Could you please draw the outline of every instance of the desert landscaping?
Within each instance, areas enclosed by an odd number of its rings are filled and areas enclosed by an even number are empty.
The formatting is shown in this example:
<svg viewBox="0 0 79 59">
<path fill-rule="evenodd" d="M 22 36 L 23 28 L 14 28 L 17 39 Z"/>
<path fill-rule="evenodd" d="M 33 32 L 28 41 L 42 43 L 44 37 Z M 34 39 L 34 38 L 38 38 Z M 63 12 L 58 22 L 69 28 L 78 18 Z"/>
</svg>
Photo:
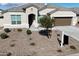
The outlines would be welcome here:
<svg viewBox="0 0 79 59">
<path fill-rule="evenodd" d="M 1 33 L 5 33 L 9 36 L 7 38 L 3 38 L 3 39 L 0 37 L 0 56 L 63 56 L 64 54 L 64 56 L 76 53 L 79 53 L 79 42 L 73 39 L 74 38 L 69 38 L 72 40 L 70 40 L 68 45 L 65 45 L 65 46 L 61 48 L 57 39 L 57 34 L 55 30 L 52 30 L 52 35 L 50 39 L 47 38 L 47 36 L 42 35 L 38 32 L 40 31 L 32 31 L 31 34 L 27 34 L 27 29 L 23 28 L 24 29 L 10 29 L 10 32 L 6 32 L 2 29 L 0 32 L 0 36 L 1 36 Z"/>
</svg>

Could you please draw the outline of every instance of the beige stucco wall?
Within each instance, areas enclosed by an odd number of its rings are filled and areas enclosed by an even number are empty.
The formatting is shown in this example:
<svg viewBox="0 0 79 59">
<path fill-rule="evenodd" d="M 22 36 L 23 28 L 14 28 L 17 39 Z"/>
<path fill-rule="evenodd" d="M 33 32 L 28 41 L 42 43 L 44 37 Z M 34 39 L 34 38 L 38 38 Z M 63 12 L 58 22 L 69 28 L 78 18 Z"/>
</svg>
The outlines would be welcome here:
<svg viewBox="0 0 79 59">
<path fill-rule="evenodd" d="M 77 18 L 78 20 L 77 16 L 75 16 L 72 18 L 72 22 L 71 25 L 75 26 L 77 23 Z"/>
<path fill-rule="evenodd" d="M 0 18 L 0 27 L 3 26 L 3 20 L 4 19 Z M 2 12 L 1 14 L 2 11 L 0 9 L 0 16 L 3 16 Z"/>
<path fill-rule="evenodd" d="M 71 11 L 70 11 L 56 11 L 55 13 L 51 14 L 51 17 L 73 17 L 77 15 L 73 12 Z"/>
<path fill-rule="evenodd" d="M 77 16 L 77 22 L 79 22 L 79 16 Z"/>
<path fill-rule="evenodd" d="M 34 23 L 35 21 L 34 25 L 37 26 L 37 21 L 38 13 L 38 9 L 34 7 L 30 7 L 26 9 L 26 12 L 7 12 L 3 14 L 4 18 L 2 21 L 3 21 L 2 24 L 6 27 L 12 27 L 10 28 L 14 27 L 17 28 L 19 27 L 23 27 L 26 28 L 24 27 L 28 28 L 29 27 L 28 24 L 28 15 L 31 14 L 35 14 L 35 19 Z M 17 24 L 13 25 L 15 24 L 12 25 L 11 22 L 11 15 L 21 15 L 21 24 Z"/>
<path fill-rule="evenodd" d="M 2 15 L 0 11 L 0 17 Z"/>
<path fill-rule="evenodd" d="M 79 22 L 79 16 L 77 16 L 78 20 Z"/>
<path fill-rule="evenodd" d="M 29 16 L 29 14 L 34 14 L 35 16 L 35 20 L 33 24 L 33 25 L 37 27 L 38 25 L 37 21 L 38 13 L 38 9 L 35 7 L 30 7 L 26 9 L 26 16 Z M 27 21 L 28 23 L 28 17 L 26 17 Z"/>
<path fill-rule="evenodd" d="M 21 12 L 7 12 L 5 13 L 4 14 L 3 24 L 4 26 L 8 26 L 12 25 L 11 22 L 11 15 L 21 15 L 21 24 L 18 25 L 17 26 L 25 25 L 27 26 L 27 21 L 26 17 L 27 17 L 25 13 Z M 13 25 L 15 26 L 16 26 L 16 25 Z"/>
<path fill-rule="evenodd" d="M 2 27 L 4 22 L 3 23 L 3 19 L 0 19 L 0 27 Z"/>
</svg>

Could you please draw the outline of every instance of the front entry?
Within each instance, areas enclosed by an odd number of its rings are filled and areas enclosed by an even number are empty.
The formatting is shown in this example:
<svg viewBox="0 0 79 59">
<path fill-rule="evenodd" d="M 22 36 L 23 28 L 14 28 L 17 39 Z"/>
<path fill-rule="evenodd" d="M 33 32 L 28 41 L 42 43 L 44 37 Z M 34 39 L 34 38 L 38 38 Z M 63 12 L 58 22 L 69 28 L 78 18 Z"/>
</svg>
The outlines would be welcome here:
<svg viewBox="0 0 79 59">
<path fill-rule="evenodd" d="M 28 16 L 28 20 L 29 28 L 30 28 L 32 24 L 35 19 L 35 15 L 33 14 L 29 14 Z"/>
</svg>

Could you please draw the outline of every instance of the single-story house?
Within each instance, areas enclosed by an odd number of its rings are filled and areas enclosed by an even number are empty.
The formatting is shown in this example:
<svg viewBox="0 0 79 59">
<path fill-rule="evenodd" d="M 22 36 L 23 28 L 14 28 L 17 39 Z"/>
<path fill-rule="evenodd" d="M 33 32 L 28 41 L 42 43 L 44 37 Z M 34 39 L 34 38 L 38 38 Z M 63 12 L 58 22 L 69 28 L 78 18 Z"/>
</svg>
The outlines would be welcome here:
<svg viewBox="0 0 79 59">
<path fill-rule="evenodd" d="M 71 10 L 65 10 L 64 8 L 62 9 L 61 7 L 59 8 L 55 6 L 50 6 L 43 3 L 29 3 L 27 4 L 23 4 L 25 5 L 15 7 L 5 10 L 0 10 L 0 27 L 9 28 L 25 28 L 34 27 L 38 27 L 39 26 L 38 19 L 39 15 L 47 15 L 45 14 L 50 13 L 52 19 L 53 16 L 55 20 L 55 25 L 58 26 L 71 26 L 76 25 L 77 21 L 77 17 L 76 13 Z"/>
</svg>

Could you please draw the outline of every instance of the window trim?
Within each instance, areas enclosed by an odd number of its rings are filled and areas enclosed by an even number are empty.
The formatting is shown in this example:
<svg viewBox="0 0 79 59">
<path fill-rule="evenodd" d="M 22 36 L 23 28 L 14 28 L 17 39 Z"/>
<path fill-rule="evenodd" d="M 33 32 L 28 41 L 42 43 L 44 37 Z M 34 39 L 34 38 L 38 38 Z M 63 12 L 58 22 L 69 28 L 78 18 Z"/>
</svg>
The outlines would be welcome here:
<svg viewBox="0 0 79 59">
<path fill-rule="evenodd" d="M 17 25 L 15 24 L 21 24 L 21 19 L 21 15 L 11 15 L 11 24 L 15 25 L 13 24 Z M 14 16 L 14 20 L 12 20 L 12 16 Z M 20 16 L 20 20 L 18 21 L 19 18 L 17 17 Z M 20 23 L 18 23 L 19 21 Z M 16 23 L 13 23 L 14 22 Z"/>
</svg>

